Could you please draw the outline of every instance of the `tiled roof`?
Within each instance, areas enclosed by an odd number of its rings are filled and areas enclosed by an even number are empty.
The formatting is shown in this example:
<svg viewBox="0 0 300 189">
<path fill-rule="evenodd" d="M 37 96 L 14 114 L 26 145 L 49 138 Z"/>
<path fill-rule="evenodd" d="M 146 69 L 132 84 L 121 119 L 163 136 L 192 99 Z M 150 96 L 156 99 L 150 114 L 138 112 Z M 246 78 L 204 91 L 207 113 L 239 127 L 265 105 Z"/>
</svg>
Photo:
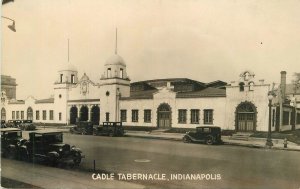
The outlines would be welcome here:
<svg viewBox="0 0 300 189">
<path fill-rule="evenodd" d="M 25 101 L 23 100 L 12 100 L 7 103 L 9 104 L 25 104 Z"/>
<path fill-rule="evenodd" d="M 43 103 L 54 103 L 54 98 L 49 98 L 47 99 L 36 100 L 35 102 L 36 104 Z"/>
<path fill-rule="evenodd" d="M 150 90 L 138 91 L 131 91 L 130 93 L 130 97 L 121 97 L 121 99 L 151 99 L 153 98 L 153 94 L 159 90 L 155 89 L 154 90 Z"/>
<path fill-rule="evenodd" d="M 68 102 L 97 102 L 101 100 L 99 99 L 78 99 L 74 100 L 68 100 Z"/>
<path fill-rule="evenodd" d="M 221 89 L 213 88 L 209 87 L 209 88 L 204 89 L 200 91 L 186 92 L 180 92 L 176 94 L 176 98 L 191 98 L 208 97 L 226 97 L 226 91 L 225 89 Z"/>
<path fill-rule="evenodd" d="M 225 97 L 226 95 L 226 91 L 225 89 L 207 88 L 200 91 L 186 92 L 179 92 L 176 94 L 176 98 L 193 98 L 210 97 Z M 125 97 L 121 98 L 122 100 L 131 99 L 151 99 L 153 98 L 153 94 L 159 90 L 146 90 L 144 91 L 135 91 L 130 93 L 130 97 Z"/>
</svg>

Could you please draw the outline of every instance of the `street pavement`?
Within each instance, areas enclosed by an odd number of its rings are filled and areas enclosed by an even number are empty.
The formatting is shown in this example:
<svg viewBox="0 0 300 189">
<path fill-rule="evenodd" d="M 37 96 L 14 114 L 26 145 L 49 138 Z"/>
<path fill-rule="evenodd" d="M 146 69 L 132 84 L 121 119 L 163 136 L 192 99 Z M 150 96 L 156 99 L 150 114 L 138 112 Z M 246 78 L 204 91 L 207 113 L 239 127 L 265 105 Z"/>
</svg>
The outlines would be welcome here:
<svg viewBox="0 0 300 189">
<path fill-rule="evenodd" d="M 134 131 L 126 131 L 125 135 L 130 137 L 134 137 L 151 139 L 170 140 L 177 141 L 181 141 L 184 135 L 185 134 L 179 133 L 174 133 L 156 132 Z M 266 138 L 259 138 L 249 137 L 249 140 L 240 140 L 234 139 L 230 136 L 222 136 L 222 141 L 227 145 L 231 145 L 248 147 L 255 148 L 266 148 Z M 296 144 L 292 142 L 288 142 L 287 148 L 284 148 L 284 143 L 283 139 L 273 139 L 273 144 L 272 149 L 281 150 L 296 151 L 300 151 L 300 145 Z M 57 128 L 49 127 L 38 127 L 38 129 L 45 130 L 57 130 L 62 131 L 68 134 L 70 126 L 66 126 L 64 127 L 55 127 Z"/>
<path fill-rule="evenodd" d="M 299 188 L 300 184 L 299 175 L 300 171 L 299 152 L 292 151 L 276 150 L 261 148 L 259 149 L 228 145 L 209 145 L 184 143 L 180 141 L 170 140 L 150 140 L 146 138 L 128 137 L 109 137 L 81 135 L 73 135 L 65 132 L 64 137 L 64 142 L 80 147 L 86 156 L 79 168 L 71 170 L 76 172 L 101 173 L 117 173 L 166 174 L 169 179 L 172 174 L 202 174 L 214 176 L 219 174 L 222 179 L 216 180 L 168 180 L 164 181 L 156 180 L 148 180 L 128 181 L 128 183 L 142 185 L 148 188 L 265 188 Z M 96 169 L 94 172 L 94 160 Z M 26 169 L 30 172 L 32 170 Z"/>
<path fill-rule="evenodd" d="M 283 146 L 282 141 L 274 141 L 275 145 L 273 149 L 264 148 L 265 139 L 251 139 L 247 141 L 232 140 L 229 138 L 223 138 L 226 144 L 230 143 L 232 145 L 209 145 L 185 143 L 181 141 L 183 134 L 163 133 L 131 132 L 126 133 L 127 137 L 110 137 L 86 135 L 73 135 L 68 133 L 68 129 L 58 129 L 64 132 L 64 142 L 81 148 L 86 157 L 79 167 L 67 170 L 49 167 L 44 165 L 33 165 L 29 163 L 10 160 L 2 160 L 2 176 L 19 179 L 19 181 L 23 182 L 44 188 L 62 188 L 54 186 L 64 186 L 63 188 L 95 188 L 139 188 L 143 187 L 148 188 L 265 188 L 300 188 L 300 182 L 299 177 L 300 171 L 299 152 L 295 151 L 281 150 L 272 150 L 274 149 L 282 149 L 278 146 Z M 142 180 L 128 181 L 120 179 L 95 181 L 91 180 L 91 173 L 119 174 L 117 173 L 132 174 L 136 173 L 143 174 L 165 174 L 168 180 Z M 170 177 L 175 174 L 188 175 L 192 174 L 209 175 L 213 180 L 184 180 L 176 179 L 171 181 Z M 289 149 L 292 148 L 296 149 L 294 144 L 289 144 Z M 23 137 L 28 138 L 28 132 L 24 132 Z M 58 130 L 54 129 L 45 128 L 45 130 Z M 221 179 L 215 179 L 217 174 Z M 150 139 L 164 139 L 162 140 L 148 140 Z M 17 172 L 22 176 L 16 176 Z M 244 146 L 252 147 L 253 148 L 245 148 Z M 71 182 L 76 179 L 75 183 Z M 24 175 L 28 175 L 26 179 Z"/>
</svg>

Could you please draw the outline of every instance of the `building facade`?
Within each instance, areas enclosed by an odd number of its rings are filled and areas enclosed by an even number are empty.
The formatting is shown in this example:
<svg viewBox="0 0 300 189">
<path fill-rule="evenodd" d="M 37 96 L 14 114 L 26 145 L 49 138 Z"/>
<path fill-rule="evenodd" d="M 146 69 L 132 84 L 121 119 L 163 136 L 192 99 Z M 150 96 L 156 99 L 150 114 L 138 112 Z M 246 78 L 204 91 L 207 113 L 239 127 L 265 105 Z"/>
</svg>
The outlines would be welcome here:
<svg viewBox="0 0 300 189">
<path fill-rule="evenodd" d="M 30 119 L 37 123 L 60 124 L 74 124 L 78 121 L 91 121 L 95 124 L 100 124 L 104 121 L 122 121 L 125 126 L 144 127 L 150 127 L 163 129 L 176 128 L 194 128 L 198 126 L 219 126 L 224 130 L 235 130 L 239 132 L 267 131 L 269 122 L 269 103 L 268 94 L 271 88 L 271 84 L 265 84 L 263 80 L 256 80 L 253 72 L 245 71 L 240 74 L 236 81 L 229 83 L 217 80 L 209 83 L 205 83 L 185 78 L 159 79 L 135 82 L 131 82 L 127 74 L 125 61 L 119 55 L 115 54 L 104 63 L 104 73 L 100 76 L 98 81 L 92 81 L 85 73 L 79 78 L 77 68 L 70 64 L 58 71 L 51 98 L 45 99 L 37 99 L 30 97 L 24 100 L 18 100 L 7 97 L 6 92 L 2 93 L 1 110 L 1 120 Z M 276 89 L 272 89 L 277 95 L 272 101 L 271 110 L 271 122 L 273 131 L 287 130 L 300 127 L 300 116 L 296 117 L 300 112 L 299 107 L 289 104 L 290 99 L 298 99 L 299 91 L 291 92 L 290 86 L 286 85 L 285 76 L 283 73 L 281 85 Z"/>
<path fill-rule="evenodd" d="M 3 96 L 6 95 L 7 99 L 15 99 L 16 97 L 16 88 L 17 84 L 16 83 L 16 79 L 11 77 L 12 76 L 1 75 L 1 92 L 6 94 L 1 95 Z"/>
</svg>

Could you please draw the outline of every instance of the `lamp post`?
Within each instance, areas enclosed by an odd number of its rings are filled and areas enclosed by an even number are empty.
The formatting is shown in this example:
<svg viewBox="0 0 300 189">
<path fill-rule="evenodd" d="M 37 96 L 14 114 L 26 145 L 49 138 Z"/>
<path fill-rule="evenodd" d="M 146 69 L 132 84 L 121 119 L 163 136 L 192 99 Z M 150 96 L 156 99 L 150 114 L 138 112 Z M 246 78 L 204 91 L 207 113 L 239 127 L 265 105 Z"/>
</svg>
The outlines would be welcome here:
<svg viewBox="0 0 300 189">
<path fill-rule="evenodd" d="M 16 32 L 15 22 L 16 21 L 8 17 L 2 16 L 1 15 L 2 18 L 12 21 L 12 24 L 7 26 L 9 27 L 8 28 L 14 32 Z"/>
<path fill-rule="evenodd" d="M 292 107 L 293 108 L 292 113 L 293 116 L 292 121 L 292 130 L 294 131 L 295 130 L 296 120 L 296 98 L 294 97 L 292 97 L 290 104 Z"/>
<path fill-rule="evenodd" d="M 4 16 L 1 16 L 2 18 L 12 21 L 12 24 L 7 26 L 9 27 L 8 28 L 14 32 L 16 32 L 15 22 L 16 21 L 12 19 Z"/>
<path fill-rule="evenodd" d="M 269 112 L 269 117 L 268 130 L 268 134 L 266 142 L 266 146 L 270 148 L 274 145 L 273 144 L 271 136 L 271 121 L 272 123 L 271 112 L 272 100 L 274 96 L 272 92 L 269 92 L 268 95 L 269 104 L 268 102 Z"/>
</svg>

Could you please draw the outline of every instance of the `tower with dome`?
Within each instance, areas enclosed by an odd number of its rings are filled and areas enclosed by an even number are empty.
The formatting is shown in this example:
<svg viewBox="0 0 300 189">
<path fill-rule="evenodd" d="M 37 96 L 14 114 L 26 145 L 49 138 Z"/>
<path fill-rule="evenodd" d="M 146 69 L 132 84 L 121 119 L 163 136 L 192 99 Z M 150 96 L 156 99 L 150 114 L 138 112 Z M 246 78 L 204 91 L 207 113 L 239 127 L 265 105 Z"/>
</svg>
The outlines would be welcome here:
<svg viewBox="0 0 300 189">
<path fill-rule="evenodd" d="M 70 63 L 67 63 L 64 67 L 60 68 L 57 75 L 57 78 L 54 84 L 54 108 L 58 113 L 56 114 L 57 118 L 57 121 L 63 123 L 68 122 L 68 117 L 66 112 L 67 108 L 67 104 L 69 97 L 69 90 L 77 84 L 78 80 L 78 71 L 76 67 Z"/>
</svg>

